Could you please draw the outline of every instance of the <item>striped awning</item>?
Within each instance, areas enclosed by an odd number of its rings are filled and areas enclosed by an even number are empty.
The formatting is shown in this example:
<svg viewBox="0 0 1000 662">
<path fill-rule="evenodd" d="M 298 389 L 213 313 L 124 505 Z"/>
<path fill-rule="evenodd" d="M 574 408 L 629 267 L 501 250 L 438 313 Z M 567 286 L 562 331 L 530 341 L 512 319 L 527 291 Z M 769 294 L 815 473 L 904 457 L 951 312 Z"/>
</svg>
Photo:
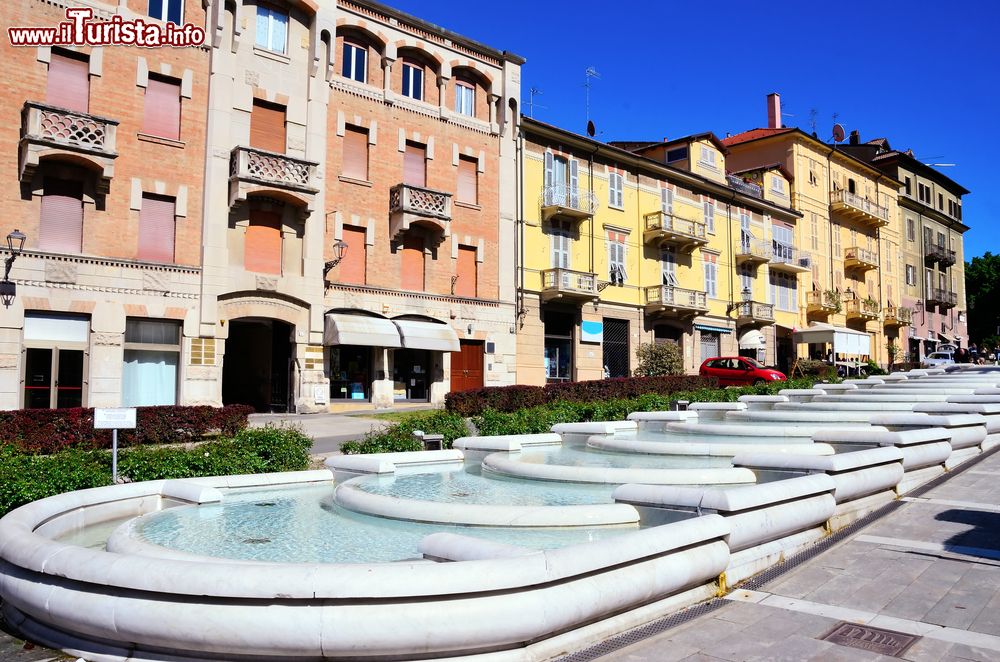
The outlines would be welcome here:
<svg viewBox="0 0 1000 662">
<path fill-rule="evenodd" d="M 391 321 L 397 328 L 402 340 L 402 347 L 447 352 L 455 352 L 460 351 L 460 343 L 456 333 L 448 324 L 404 319 L 395 319 Z"/>
<path fill-rule="evenodd" d="M 343 345 L 368 346 L 397 348 L 403 346 L 398 329 L 390 319 L 362 315 L 339 313 L 330 313 L 325 316 L 324 337 L 324 346 Z"/>
<path fill-rule="evenodd" d="M 700 331 L 711 332 L 726 334 L 732 333 L 732 329 L 725 327 L 715 326 L 703 324 L 694 324 L 694 328 Z"/>
</svg>

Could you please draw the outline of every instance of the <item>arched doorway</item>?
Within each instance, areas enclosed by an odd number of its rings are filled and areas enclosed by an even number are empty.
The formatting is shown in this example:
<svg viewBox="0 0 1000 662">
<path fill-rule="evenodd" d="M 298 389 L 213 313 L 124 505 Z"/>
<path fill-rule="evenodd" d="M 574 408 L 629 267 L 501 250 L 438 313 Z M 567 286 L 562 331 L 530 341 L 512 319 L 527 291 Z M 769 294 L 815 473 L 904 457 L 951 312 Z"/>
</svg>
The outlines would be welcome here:
<svg viewBox="0 0 1000 662">
<path fill-rule="evenodd" d="M 293 374 L 292 325 L 276 319 L 250 317 L 230 320 L 223 367 L 222 397 L 224 404 L 245 404 L 253 406 L 257 412 L 287 412 L 294 409 L 291 403 Z"/>
</svg>

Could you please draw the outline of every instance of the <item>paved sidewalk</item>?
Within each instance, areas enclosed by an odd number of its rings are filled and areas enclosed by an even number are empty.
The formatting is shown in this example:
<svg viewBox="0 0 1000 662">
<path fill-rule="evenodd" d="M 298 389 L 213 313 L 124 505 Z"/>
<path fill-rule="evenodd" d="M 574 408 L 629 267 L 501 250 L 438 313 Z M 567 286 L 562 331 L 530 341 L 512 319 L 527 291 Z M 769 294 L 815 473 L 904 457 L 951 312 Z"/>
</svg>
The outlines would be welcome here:
<svg viewBox="0 0 1000 662">
<path fill-rule="evenodd" d="M 918 497 L 905 498 L 899 508 L 792 570 L 753 590 L 736 590 L 727 596 L 727 603 L 719 609 L 601 658 L 618 662 L 668 662 L 674 660 L 782 661 L 819 660 L 1000 661 L 1000 479 L 1000 453 L 994 453 Z M 820 640 L 844 620 L 920 636 L 901 656 L 894 657 Z"/>
<path fill-rule="evenodd" d="M 270 423 L 278 425 L 285 424 L 299 425 L 305 433 L 315 440 L 310 452 L 314 455 L 331 454 L 339 453 L 341 444 L 346 441 L 361 439 L 370 431 L 383 429 L 393 423 L 389 421 L 339 414 L 318 413 L 320 414 L 251 414 L 250 419 L 250 427 L 262 427 Z"/>
</svg>

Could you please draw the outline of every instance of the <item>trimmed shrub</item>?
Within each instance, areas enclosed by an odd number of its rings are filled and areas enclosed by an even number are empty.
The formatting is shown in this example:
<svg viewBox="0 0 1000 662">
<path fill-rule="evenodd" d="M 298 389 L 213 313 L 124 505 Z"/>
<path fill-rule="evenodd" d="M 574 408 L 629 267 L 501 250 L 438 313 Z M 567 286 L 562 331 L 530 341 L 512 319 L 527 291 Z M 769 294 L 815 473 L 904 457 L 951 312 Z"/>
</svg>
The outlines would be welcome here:
<svg viewBox="0 0 1000 662">
<path fill-rule="evenodd" d="M 638 364 L 634 374 L 641 377 L 650 377 L 668 375 L 683 375 L 683 358 L 679 344 L 671 342 L 662 342 L 660 343 L 652 343 L 640 344 L 636 352 Z"/>
<path fill-rule="evenodd" d="M 463 417 L 447 411 L 433 411 L 435 412 L 417 414 L 385 430 L 367 433 L 362 440 L 346 442 L 340 446 L 343 454 L 364 454 L 386 452 L 398 452 L 422 450 L 422 443 L 413 437 L 413 430 L 420 430 L 429 434 L 443 434 L 444 447 L 450 447 L 455 439 L 469 434 Z"/>
<path fill-rule="evenodd" d="M 188 449 L 175 447 L 138 446 L 121 450 L 119 456 L 119 474 L 135 481 L 184 478 L 206 476 L 303 470 L 307 468 L 312 440 L 297 428 L 268 426 L 264 428 L 244 429 L 232 437 L 225 437 Z M 38 499 L 69 491 L 107 485 L 111 483 L 111 453 L 105 450 L 66 449 L 49 455 L 35 455 L 9 444 L 0 444 L 0 516 L 16 507 Z"/>
<path fill-rule="evenodd" d="M 51 453 L 68 448 L 95 449 L 111 447 L 111 430 L 95 430 L 93 408 L 70 408 L 66 409 L 41 409 L 0 411 L 0 442 L 12 444 L 26 451 L 38 453 Z M 206 406 L 158 406 L 137 408 L 137 426 L 135 430 L 119 430 L 119 443 L 123 446 L 136 445 L 181 443 L 199 440 L 211 434 L 231 436 L 246 428 L 249 415 L 254 409 L 246 405 L 228 405 L 221 408 Z"/>
<path fill-rule="evenodd" d="M 446 397 L 446 410 L 467 417 L 479 415 L 488 409 L 500 412 L 513 412 L 557 401 L 584 402 L 594 402 L 612 399 L 633 398 L 649 393 L 666 395 L 681 391 L 717 387 L 716 378 L 691 375 L 666 375 L 654 377 L 632 377 L 576 382 L 564 382 L 548 384 L 544 387 L 526 386 L 493 387 L 457 393 L 449 393 Z"/>
</svg>

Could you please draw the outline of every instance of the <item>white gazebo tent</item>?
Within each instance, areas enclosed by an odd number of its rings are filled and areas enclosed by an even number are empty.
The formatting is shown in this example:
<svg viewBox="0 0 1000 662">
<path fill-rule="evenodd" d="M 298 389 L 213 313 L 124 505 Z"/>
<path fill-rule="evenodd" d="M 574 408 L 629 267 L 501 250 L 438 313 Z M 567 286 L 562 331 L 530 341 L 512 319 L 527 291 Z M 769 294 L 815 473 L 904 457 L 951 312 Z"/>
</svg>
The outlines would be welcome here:
<svg viewBox="0 0 1000 662">
<path fill-rule="evenodd" d="M 871 336 L 865 332 L 818 322 L 813 322 L 809 328 L 793 332 L 793 342 L 797 344 L 831 344 L 834 355 L 870 356 L 872 352 L 871 347 Z"/>
</svg>

